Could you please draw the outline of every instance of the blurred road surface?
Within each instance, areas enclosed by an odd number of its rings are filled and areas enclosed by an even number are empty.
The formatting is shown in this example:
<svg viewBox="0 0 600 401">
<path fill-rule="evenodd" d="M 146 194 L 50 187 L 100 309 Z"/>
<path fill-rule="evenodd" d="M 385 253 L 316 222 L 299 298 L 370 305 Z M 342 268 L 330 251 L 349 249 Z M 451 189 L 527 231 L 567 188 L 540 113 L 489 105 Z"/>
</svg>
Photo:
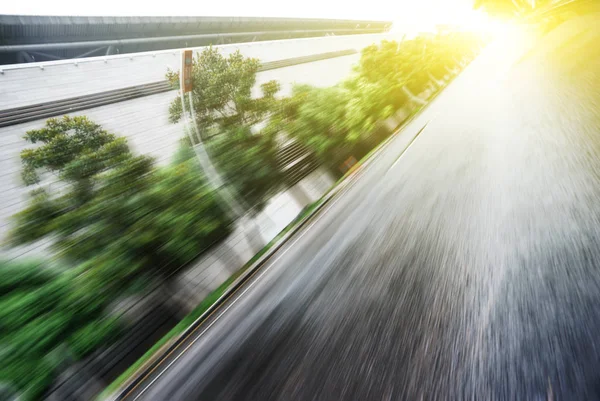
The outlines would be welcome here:
<svg viewBox="0 0 600 401">
<path fill-rule="evenodd" d="M 294 240 L 226 310 L 162 375 L 162 367 L 128 399 L 161 400 L 482 400 L 600 400 L 600 28 L 600 15 L 590 15 L 572 20 L 544 36 L 531 32 L 514 33 L 490 47 L 457 78 L 433 104 L 404 130 L 346 191 L 331 203 L 317 221 Z M 398 157 L 425 123 L 429 123 L 403 155 Z"/>
</svg>

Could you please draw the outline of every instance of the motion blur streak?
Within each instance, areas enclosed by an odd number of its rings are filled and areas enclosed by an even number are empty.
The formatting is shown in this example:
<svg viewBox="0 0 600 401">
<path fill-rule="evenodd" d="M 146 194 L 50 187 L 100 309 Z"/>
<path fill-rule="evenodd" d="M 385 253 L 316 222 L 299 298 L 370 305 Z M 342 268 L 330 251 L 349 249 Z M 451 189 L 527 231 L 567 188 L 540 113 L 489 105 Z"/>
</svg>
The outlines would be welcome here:
<svg viewBox="0 0 600 401">
<path fill-rule="evenodd" d="M 543 37 L 523 32 L 509 40 L 513 53 L 501 52 L 492 45 L 421 115 L 400 134 L 333 208 L 329 210 L 292 249 L 140 398 L 147 400 L 406 400 L 457 399 L 529 400 L 556 399 L 579 400 L 600 399 L 600 352 L 598 348 L 600 285 L 600 202 L 600 107 L 600 28 L 597 14 L 572 19 Z M 392 170 L 388 170 L 416 132 L 432 120 Z"/>
</svg>

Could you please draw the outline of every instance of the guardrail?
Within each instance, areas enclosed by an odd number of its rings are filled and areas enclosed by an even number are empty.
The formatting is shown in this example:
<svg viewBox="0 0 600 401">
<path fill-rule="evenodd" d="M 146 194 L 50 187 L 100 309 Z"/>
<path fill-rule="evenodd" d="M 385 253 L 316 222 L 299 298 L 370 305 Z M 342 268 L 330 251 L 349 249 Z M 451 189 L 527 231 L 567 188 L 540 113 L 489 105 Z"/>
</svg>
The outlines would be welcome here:
<svg viewBox="0 0 600 401">
<path fill-rule="evenodd" d="M 4 127 L 57 116 L 133 99 L 165 92 L 173 89 L 167 81 L 160 81 L 147 84 L 139 85 L 87 95 L 69 98 L 62 100 L 9 109 L 0 111 L 0 127 Z M 340 51 L 321 53 L 311 55 L 285 59 L 263 63 L 258 71 L 266 71 L 328 59 L 350 55 L 357 53 L 356 49 L 348 49 Z"/>
<path fill-rule="evenodd" d="M 0 127 L 4 127 L 56 116 L 101 106 L 115 103 L 164 92 L 173 89 L 167 81 L 162 81 L 144 85 L 140 85 L 88 95 L 70 98 L 58 101 L 43 103 L 0 111 Z"/>
</svg>

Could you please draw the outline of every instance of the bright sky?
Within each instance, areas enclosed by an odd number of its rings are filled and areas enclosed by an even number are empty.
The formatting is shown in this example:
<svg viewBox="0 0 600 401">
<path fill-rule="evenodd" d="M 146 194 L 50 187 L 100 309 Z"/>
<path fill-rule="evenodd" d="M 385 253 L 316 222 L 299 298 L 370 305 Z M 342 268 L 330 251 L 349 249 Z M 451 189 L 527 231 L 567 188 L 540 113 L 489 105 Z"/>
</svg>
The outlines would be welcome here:
<svg viewBox="0 0 600 401">
<path fill-rule="evenodd" d="M 481 16 L 472 10 L 472 0 L 302 0 L 298 1 L 274 0 L 202 0 L 198 1 L 182 0 L 157 1 L 107 0 L 94 1 L 78 0 L 26 0 L 10 1 L 0 1 L 0 14 L 57 15 L 154 16 L 179 15 L 200 16 L 253 16 L 278 17 L 323 18 L 393 20 L 396 28 L 405 27 L 401 30 L 425 30 L 438 23 L 476 24 L 481 22 Z"/>
</svg>

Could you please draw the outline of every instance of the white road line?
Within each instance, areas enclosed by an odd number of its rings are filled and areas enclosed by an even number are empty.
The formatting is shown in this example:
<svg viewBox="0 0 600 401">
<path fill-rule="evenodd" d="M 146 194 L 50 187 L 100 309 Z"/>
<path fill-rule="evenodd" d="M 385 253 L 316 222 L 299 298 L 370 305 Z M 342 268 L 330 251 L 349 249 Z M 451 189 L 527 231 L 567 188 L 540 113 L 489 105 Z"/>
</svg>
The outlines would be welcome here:
<svg viewBox="0 0 600 401">
<path fill-rule="evenodd" d="M 388 170 L 388 173 L 400 162 L 402 158 L 405 154 L 416 141 L 420 135 L 425 129 L 432 120 L 429 120 L 418 132 L 408 146 L 404 149 L 400 155 Z"/>
</svg>

